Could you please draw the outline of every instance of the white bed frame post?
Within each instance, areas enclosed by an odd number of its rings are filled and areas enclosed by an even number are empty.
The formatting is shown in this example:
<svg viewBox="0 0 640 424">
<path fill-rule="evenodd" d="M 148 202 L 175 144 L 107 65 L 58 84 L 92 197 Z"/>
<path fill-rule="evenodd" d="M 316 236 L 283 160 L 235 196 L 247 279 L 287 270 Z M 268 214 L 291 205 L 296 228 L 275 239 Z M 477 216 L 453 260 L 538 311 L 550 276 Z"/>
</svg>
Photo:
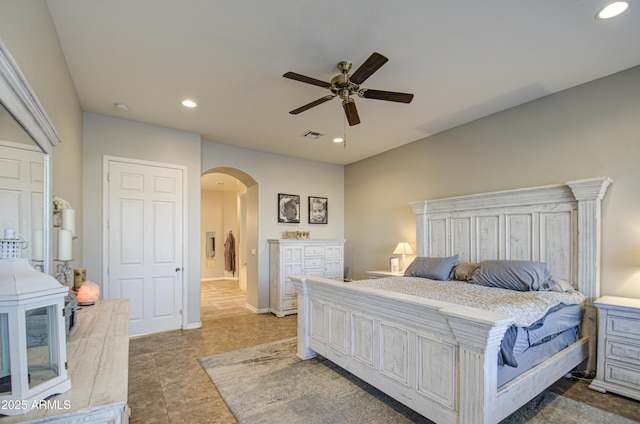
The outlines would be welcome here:
<svg viewBox="0 0 640 424">
<path fill-rule="evenodd" d="M 580 284 L 581 292 L 587 296 L 587 303 L 592 304 L 600 295 L 601 241 L 601 204 L 608 187 L 613 181 L 607 177 L 568 182 L 567 184 L 571 189 L 578 203 L 578 269 L 577 277 Z"/>
<path fill-rule="evenodd" d="M 497 363 L 496 359 L 504 334 L 513 320 L 488 311 L 471 311 L 467 308 L 459 308 L 453 307 L 442 311 L 458 342 L 459 368 L 460 377 L 459 392 L 459 423 L 464 424 L 476 423 L 493 424 L 498 422 L 496 397 L 497 385 Z M 470 326 L 470 317 L 475 321 Z M 480 321 L 484 318 L 485 322 Z"/>
<path fill-rule="evenodd" d="M 298 295 L 298 322 L 297 335 L 298 339 L 297 348 L 297 356 L 303 360 L 311 359 L 317 356 L 310 346 L 311 329 L 310 303 L 310 299 L 308 295 L 309 287 L 307 284 L 296 284 L 296 288 Z"/>
<path fill-rule="evenodd" d="M 590 179 L 573 181 L 566 183 L 571 189 L 578 203 L 578 234 L 577 249 L 578 261 L 577 278 L 581 292 L 587 297 L 583 330 L 589 338 L 589 357 L 587 365 L 587 372 L 595 371 L 596 367 L 597 343 L 597 311 L 592 302 L 600 297 L 601 251 L 601 218 L 602 212 L 601 204 L 612 179 L 605 177 Z"/>
<path fill-rule="evenodd" d="M 428 202 L 424 201 L 409 202 L 409 204 L 413 211 L 416 217 L 416 255 L 419 257 L 425 257 L 430 255 L 427 253 L 429 240 L 428 231 L 428 222 L 427 218 L 428 206 L 427 208 Z"/>
</svg>

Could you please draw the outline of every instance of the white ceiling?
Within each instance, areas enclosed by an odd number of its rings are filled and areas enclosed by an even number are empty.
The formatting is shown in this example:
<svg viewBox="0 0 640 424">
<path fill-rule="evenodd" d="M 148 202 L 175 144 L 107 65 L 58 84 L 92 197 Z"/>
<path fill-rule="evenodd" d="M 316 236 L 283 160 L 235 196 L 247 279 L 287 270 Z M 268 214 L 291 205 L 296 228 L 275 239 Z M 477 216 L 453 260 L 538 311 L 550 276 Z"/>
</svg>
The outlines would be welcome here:
<svg viewBox="0 0 640 424">
<path fill-rule="evenodd" d="M 640 64 L 640 1 L 632 5 L 626 14 L 608 21 L 594 20 L 595 11 L 609 0 L 439 0 L 227 0 L 47 0 L 83 110 L 90 112 L 199 133 L 206 140 L 337 164 L 347 164 L 522 103 L 596 79 Z M 346 128 L 347 148 L 330 140 L 344 133 L 344 114 L 338 98 L 294 116 L 287 112 L 330 93 L 325 89 L 281 77 L 288 70 L 328 82 L 337 73 L 337 62 L 350 59 L 354 71 L 375 50 L 390 60 L 362 85 L 367 88 L 414 93 L 411 105 L 361 98 L 355 99 L 362 124 Z M 195 111 L 184 108 L 179 102 L 188 96 L 200 105 Z M 326 134 L 315 141 L 300 137 L 308 129 Z M 129 105 L 126 113 L 114 107 L 116 101 Z"/>
</svg>

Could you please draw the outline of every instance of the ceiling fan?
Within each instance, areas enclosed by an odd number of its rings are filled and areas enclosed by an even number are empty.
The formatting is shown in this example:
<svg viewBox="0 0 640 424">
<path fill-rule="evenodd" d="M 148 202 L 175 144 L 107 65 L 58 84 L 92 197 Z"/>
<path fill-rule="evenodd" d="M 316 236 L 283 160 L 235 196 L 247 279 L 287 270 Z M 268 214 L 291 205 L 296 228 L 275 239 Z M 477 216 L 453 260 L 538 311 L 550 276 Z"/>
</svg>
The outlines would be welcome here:
<svg viewBox="0 0 640 424">
<path fill-rule="evenodd" d="M 363 98 L 398 102 L 403 103 L 411 103 L 414 94 L 368 89 L 359 86 L 389 60 L 375 51 L 353 74 L 349 74 L 353 63 L 346 61 L 340 61 L 337 66 L 342 74 L 336 76 L 329 82 L 324 81 L 292 72 L 285 73 L 283 77 L 310 84 L 329 89 L 332 93 L 289 112 L 291 114 L 295 115 L 319 105 L 336 97 L 341 99 L 346 118 L 350 126 L 359 124 L 360 120 L 354 99 L 350 96 L 357 95 Z"/>
</svg>

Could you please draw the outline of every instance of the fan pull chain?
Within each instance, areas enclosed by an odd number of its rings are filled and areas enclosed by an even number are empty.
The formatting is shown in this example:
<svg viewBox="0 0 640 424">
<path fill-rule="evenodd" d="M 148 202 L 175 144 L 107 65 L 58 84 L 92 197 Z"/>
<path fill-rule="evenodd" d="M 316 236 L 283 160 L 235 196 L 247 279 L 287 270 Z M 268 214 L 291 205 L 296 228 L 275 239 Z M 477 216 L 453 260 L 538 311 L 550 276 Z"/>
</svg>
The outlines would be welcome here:
<svg viewBox="0 0 640 424">
<path fill-rule="evenodd" d="M 347 142 L 346 129 L 347 131 L 347 120 L 346 115 L 344 115 L 343 126 L 343 148 L 346 148 Z"/>
</svg>

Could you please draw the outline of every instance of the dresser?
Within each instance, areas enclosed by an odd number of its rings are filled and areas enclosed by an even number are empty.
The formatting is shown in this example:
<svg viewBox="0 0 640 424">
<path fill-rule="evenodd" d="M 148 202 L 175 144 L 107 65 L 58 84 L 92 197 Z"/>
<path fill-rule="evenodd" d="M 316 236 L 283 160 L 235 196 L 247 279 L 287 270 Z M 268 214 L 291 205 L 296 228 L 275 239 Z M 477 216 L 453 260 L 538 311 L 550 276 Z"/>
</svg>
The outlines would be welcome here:
<svg viewBox="0 0 640 424">
<path fill-rule="evenodd" d="M 608 391 L 635 399 L 640 401 L 640 299 L 605 296 L 594 302 L 595 306 L 599 309 L 599 317 L 597 371 L 596 377 L 589 387 L 594 390 L 604 393 Z"/>
<path fill-rule="evenodd" d="M 344 240 L 320 239 L 315 240 L 311 239 L 300 240 L 296 239 L 270 239 L 269 243 L 270 249 L 270 311 L 279 317 L 297 313 L 297 294 L 288 276 L 302 274 L 323 277 L 343 281 L 344 275 Z"/>
</svg>

